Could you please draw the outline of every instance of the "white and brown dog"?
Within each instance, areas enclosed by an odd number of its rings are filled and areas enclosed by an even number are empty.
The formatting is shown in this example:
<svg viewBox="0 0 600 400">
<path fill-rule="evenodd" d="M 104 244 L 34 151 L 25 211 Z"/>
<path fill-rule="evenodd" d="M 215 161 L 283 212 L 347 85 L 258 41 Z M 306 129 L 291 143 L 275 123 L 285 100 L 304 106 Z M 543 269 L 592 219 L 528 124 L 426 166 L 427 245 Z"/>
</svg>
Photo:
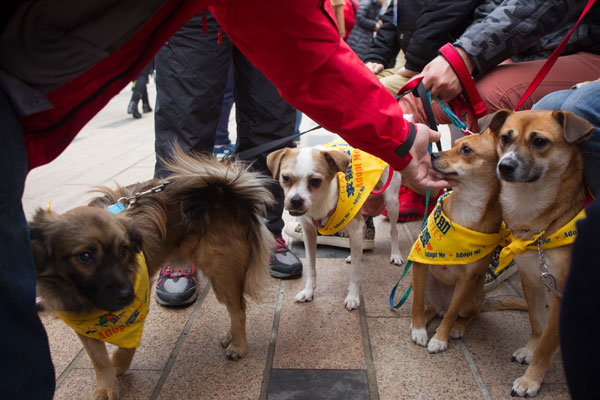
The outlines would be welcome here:
<svg viewBox="0 0 600 400">
<path fill-rule="evenodd" d="M 574 222 L 581 215 L 586 195 L 583 180 L 583 162 L 577 143 L 588 138 L 595 128 L 590 123 L 568 111 L 529 111 L 515 112 L 503 110 L 498 112 L 488 127 L 498 138 L 498 156 L 497 174 L 501 182 L 500 202 L 504 221 L 512 234 L 512 243 L 503 250 L 500 261 L 501 266 L 508 261 L 503 261 L 503 254 L 513 255 L 520 272 L 524 295 L 527 301 L 531 326 L 531 336 L 526 346 L 515 351 L 512 356 L 513 361 L 530 364 L 525 374 L 514 381 L 511 394 L 521 396 L 536 396 L 544 375 L 559 344 L 559 331 L 560 293 L 563 289 L 570 267 L 572 241 L 577 232 Z M 545 284 L 554 288 L 549 292 Z"/>
<path fill-rule="evenodd" d="M 299 149 L 285 148 L 272 152 L 267 159 L 267 164 L 275 179 L 279 181 L 285 193 L 285 207 L 291 215 L 300 217 L 309 267 L 306 273 L 305 288 L 294 297 L 297 302 L 312 301 L 316 285 L 316 260 L 317 228 L 321 233 L 332 234 L 340 227 L 348 234 L 350 243 L 350 255 L 351 271 L 348 292 L 344 302 L 345 307 L 349 310 L 357 309 L 360 305 L 359 294 L 359 271 L 363 249 L 363 237 L 365 226 L 360 204 L 350 213 L 342 212 L 340 197 L 358 188 L 349 183 L 348 189 L 343 186 L 343 181 L 354 174 L 362 180 L 362 170 L 351 172 L 348 167 L 352 164 L 359 165 L 356 160 L 361 155 L 376 158 L 356 149 L 345 152 L 318 146 L 314 148 L 303 148 Z M 391 248 L 390 262 L 399 265 L 403 262 L 399 247 L 398 235 L 396 224 L 399 209 L 398 196 L 402 176 L 397 172 L 393 172 L 393 176 L 388 186 L 383 193 L 383 202 L 387 207 L 390 224 Z M 374 179 L 375 188 L 382 188 L 389 174 L 389 166 Z M 338 214 L 345 219 L 342 223 L 334 222 Z M 364 200 L 373 189 L 372 185 L 362 196 Z"/>
</svg>

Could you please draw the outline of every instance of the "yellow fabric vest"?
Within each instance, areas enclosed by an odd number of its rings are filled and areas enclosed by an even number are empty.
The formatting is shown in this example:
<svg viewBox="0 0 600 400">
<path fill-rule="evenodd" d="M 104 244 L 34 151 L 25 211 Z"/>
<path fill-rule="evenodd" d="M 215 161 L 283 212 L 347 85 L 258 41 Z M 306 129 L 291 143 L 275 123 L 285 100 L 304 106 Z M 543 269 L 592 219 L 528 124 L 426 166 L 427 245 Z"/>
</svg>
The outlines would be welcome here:
<svg viewBox="0 0 600 400">
<path fill-rule="evenodd" d="M 339 189 L 339 193 L 338 202 L 335 210 L 323 227 L 317 227 L 318 232 L 324 235 L 332 235 L 344 228 L 354 217 L 358 212 L 379 180 L 382 173 L 387 165 L 384 161 L 363 151 L 353 148 L 344 141 L 340 140 L 323 145 L 328 149 L 341 151 L 349 155 L 352 159 L 347 171 L 345 173 L 339 172 L 337 178 Z"/>
<path fill-rule="evenodd" d="M 138 261 L 138 270 L 134 279 L 135 300 L 127 307 L 114 313 L 101 310 L 92 315 L 78 315 L 56 312 L 54 313 L 79 334 L 125 348 L 135 348 L 139 346 L 142 334 L 144 322 L 148 313 L 149 299 L 150 294 L 148 270 L 144 256 L 140 251 L 137 255 Z"/>
</svg>

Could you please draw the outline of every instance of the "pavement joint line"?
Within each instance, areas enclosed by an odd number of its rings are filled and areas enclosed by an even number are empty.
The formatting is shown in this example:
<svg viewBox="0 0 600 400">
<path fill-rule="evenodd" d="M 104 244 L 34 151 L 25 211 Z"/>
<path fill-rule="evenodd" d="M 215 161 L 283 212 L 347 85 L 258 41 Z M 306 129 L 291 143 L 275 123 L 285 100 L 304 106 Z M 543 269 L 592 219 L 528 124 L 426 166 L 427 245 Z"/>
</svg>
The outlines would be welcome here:
<svg viewBox="0 0 600 400">
<path fill-rule="evenodd" d="M 71 361 L 56 380 L 55 390 L 57 390 L 59 387 L 66 379 L 69 373 L 74 369 L 78 361 L 82 358 L 85 353 L 85 350 L 82 346 L 80 350 L 77 354 Z"/>
<path fill-rule="evenodd" d="M 360 287 L 359 296 L 360 303 L 359 307 L 360 325 L 365 361 L 367 371 L 367 381 L 370 400 L 379 400 L 378 388 L 375 364 L 374 363 L 368 327 L 368 323 L 363 295 L 362 291 L 362 287 Z"/>
<path fill-rule="evenodd" d="M 282 280 L 280 281 L 278 298 L 276 303 L 274 319 L 269 341 L 269 344 L 261 388 L 261 392 L 259 398 L 261 400 L 266 400 L 268 392 L 273 362 L 275 351 L 282 306 L 286 283 Z"/>
<path fill-rule="evenodd" d="M 181 350 L 194 322 L 195 322 L 205 299 L 210 289 L 211 285 L 207 283 L 198 299 L 197 298 L 196 304 L 182 331 L 166 364 L 161 375 L 152 392 L 149 398 L 150 400 L 154 400 L 158 398 L 176 360 Z"/>
<path fill-rule="evenodd" d="M 410 243 L 412 243 L 414 242 L 414 238 L 413 238 L 412 234 L 408 228 L 406 223 L 402 223 L 401 225 L 403 229 L 407 235 Z"/>
<path fill-rule="evenodd" d="M 486 400 L 490 400 L 492 399 L 483 380 L 480 372 L 472 358 L 471 354 L 466 344 L 463 339 L 457 339 L 465 358 L 468 366 L 472 373 L 476 381 L 477 386 L 482 394 L 482 399 Z"/>
</svg>

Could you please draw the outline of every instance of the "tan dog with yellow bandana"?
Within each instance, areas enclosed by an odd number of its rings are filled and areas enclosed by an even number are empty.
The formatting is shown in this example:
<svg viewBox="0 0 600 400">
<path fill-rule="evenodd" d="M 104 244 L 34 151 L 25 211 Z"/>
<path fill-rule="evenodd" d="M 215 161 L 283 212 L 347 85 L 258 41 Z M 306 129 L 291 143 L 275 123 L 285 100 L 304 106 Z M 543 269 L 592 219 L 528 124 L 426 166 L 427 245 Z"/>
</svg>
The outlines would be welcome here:
<svg viewBox="0 0 600 400">
<path fill-rule="evenodd" d="M 577 143 L 588 138 L 595 128 L 590 123 L 568 111 L 531 111 L 515 112 L 503 110 L 496 113 L 488 128 L 499 138 L 498 143 L 499 162 L 497 168 L 497 174 L 501 181 L 500 201 L 504 220 L 516 240 L 502 252 L 500 264 L 501 268 L 513 255 L 519 269 L 524 293 L 528 306 L 531 325 L 531 337 L 526 346 L 515 351 L 512 357 L 513 361 L 530 364 L 525 374 L 513 382 L 512 394 L 520 396 L 536 396 L 544 375 L 559 344 L 558 329 L 561 293 L 570 268 L 571 244 L 577 233 L 574 223 L 570 224 L 583 209 L 586 196 L 583 179 L 583 162 Z M 550 275 L 545 276 L 545 281 L 557 291 L 550 291 L 542 284 L 541 273 L 547 269 Z M 543 249 L 538 251 L 538 238 Z"/>
<path fill-rule="evenodd" d="M 364 220 L 361 212 L 372 190 L 377 187 L 382 187 L 388 177 L 389 168 L 385 162 L 367 153 L 351 147 L 343 141 L 337 141 L 326 145 L 313 148 L 292 149 L 286 148 L 272 152 L 267 159 L 267 164 L 275 179 L 278 179 L 285 193 L 285 207 L 292 216 L 301 216 L 303 236 L 309 267 L 306 273 L 305 288 L 294 297 L 297 302 L 312 301 L 316 284 L 316 247 L 317 231 L 324 235 L 330 235 L 344 229 L 349 235 L 351 271 L 348 293 L 343 304 L 349 310 L 357 309 L 360 303 L 359 296 L 359 271 L 363 249 Z M 396 221 L 398 216 L 398 194 L 401 182 L 400 173 L 394 172 L 390 184 L 382 194 L 381 209 L 374 212 L 372 216 L 378 215 L 382 211 L 383 203 L 387 206 L 390 221 Z M 398 233 L 395 223 L 390 223 L 391 249 L 390 263 L 399 264 L 403 262 L 399 247 Z"/>
<path fill-rule="evenodd" d="M 496 151 L 496 137 L 488 131 L 480 135 L 473 135 L 458 139 L 451 150 L 432 154 L 432 165 L 434 169 L 459 183 L 453 191 L 441 197 L 414 245 L 408 258 L 414 262 L 412 274 L 413 295 L 411 337 L 416 344 L 427 347 L 430 353 L 442 352 L 447 348 L 449 337 L 459 338 L 464 335 L 467 325 L 480 310 L 484 299 L 484 279 L 494 250 L 502 238 L 499 197 L 500 185 L 495 173 L 498 157 Z M 429 342 L 426 327 L 427 322 L 436 315 L 443 315 L 442 321 L 433 337 Z"/>
</svg>

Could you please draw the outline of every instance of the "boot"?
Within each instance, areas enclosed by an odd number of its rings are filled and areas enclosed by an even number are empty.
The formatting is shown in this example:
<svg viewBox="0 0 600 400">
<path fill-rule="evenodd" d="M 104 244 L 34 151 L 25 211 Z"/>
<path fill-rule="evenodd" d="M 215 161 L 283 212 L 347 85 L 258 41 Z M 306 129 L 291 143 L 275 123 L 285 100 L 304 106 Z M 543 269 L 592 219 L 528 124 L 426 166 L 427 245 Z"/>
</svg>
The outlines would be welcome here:
<svg viewBox="0 0 600 400">
<path fill-rule="evenodd" d="M 142 103 L 142 109 L 143 113 L 147 113 L 152 112 L 152 109 L 149 103 Z"/>
<path fill-rule="evenodd" d="M 133 118 L 138 119 L 142 117 L 142 116 L 138 109 L 137 104 L 136 102 L 132 101 L 130 101 L 127 111 L 128 114 L 132 114 Z"/>
</svg>

